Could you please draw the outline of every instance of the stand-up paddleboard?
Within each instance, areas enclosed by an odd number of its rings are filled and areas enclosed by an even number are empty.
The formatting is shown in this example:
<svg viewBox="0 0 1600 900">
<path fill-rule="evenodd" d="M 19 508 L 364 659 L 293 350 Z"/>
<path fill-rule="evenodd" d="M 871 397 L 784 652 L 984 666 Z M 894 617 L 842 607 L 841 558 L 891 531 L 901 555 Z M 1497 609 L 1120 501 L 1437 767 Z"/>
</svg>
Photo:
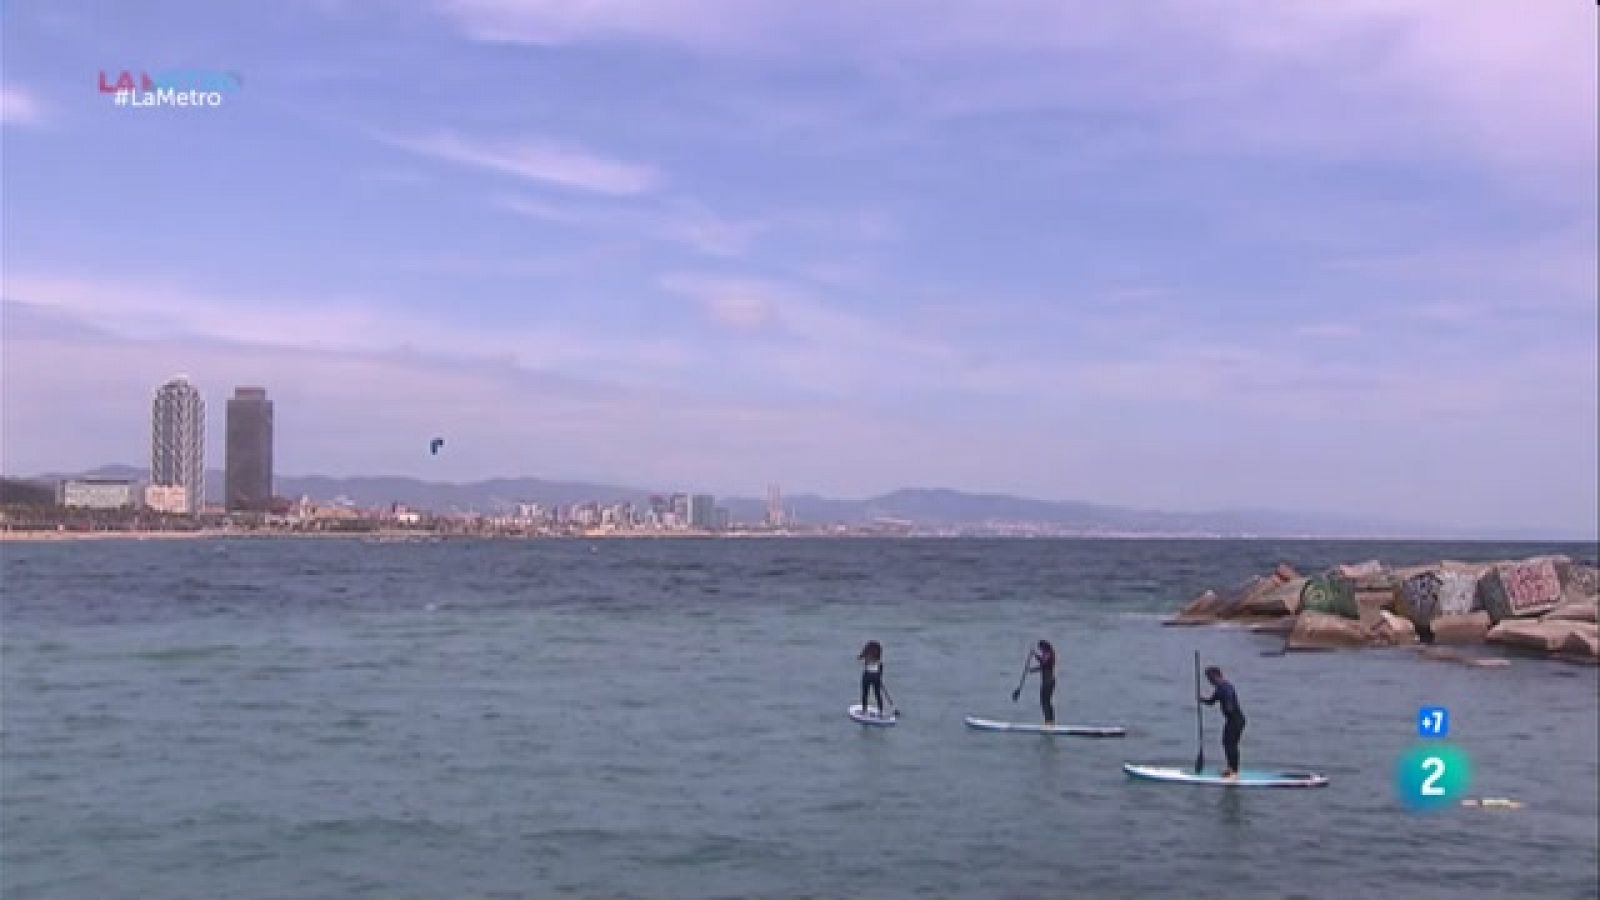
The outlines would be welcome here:
<svg viewBox="0 0 1600 900">
<path fill-rule="evenodd" d="M 897 722 L 897 714 L 891 714 L 887 716 L 881 715 L 877 709 L 865 708 L 859 705 L 854 705 L 849 708 L 848 714 L 851 719 L 861 724 L 882 727 L 894 726 Z"/>
<path fill-rule="evenodd" d="M 1301 770 L 1260 770 L 1244 769 L 1236 779 L 1224 779 L 1218 770 L 1207 768 L 1197 774 L 1192 768 L 1175 765 L 1139 764 L 1123 764 L 1123 771 L 1132 778 L 1157 782 L 1231 787 L 1278 788 L 1312 788 L 1328 786 L 1330 780 L 1322 774 Z"/>
<path fill-rule="evenodd" d="M 1096 737 L 1125 737 L 1126 729 L 1121 726 L 1058 726 L 1046 728 L 1041 724 L 1007 722 L 968 716 L 963 719 L 967 727 L 981 731 L 1006 732 L 1055 736 Z"/>
</svg>

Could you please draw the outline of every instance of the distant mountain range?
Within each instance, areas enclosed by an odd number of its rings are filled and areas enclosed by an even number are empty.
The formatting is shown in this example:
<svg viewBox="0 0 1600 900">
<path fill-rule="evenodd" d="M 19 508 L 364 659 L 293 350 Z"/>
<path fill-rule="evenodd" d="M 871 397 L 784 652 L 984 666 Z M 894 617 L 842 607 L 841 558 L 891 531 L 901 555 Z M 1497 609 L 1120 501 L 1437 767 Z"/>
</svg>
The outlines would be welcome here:
<svg viewBox="0 0 1600 900">
<path fill-rule="evenodd" d="M 944 489 L 903 489 L 865 500 L 832 499 L 810 494 L 784 497 L 787 513 L 801 525 L 864 524 L 883 519 L 899 520 L 924 529 L 995 529 L 1031 526 L 1041 530 L 1083 534 L 1521 540 L 1549 539 L 1551 535 L 1528 531 L 1476 532 L 1421 523 L 1385 521 L 1334 513 L 1243 510 L 1196 513 L 1161 512 L 1077 502 L 1046 501 L 999 494 L 977 494 Z M 437 512 L 505 512 L 519 503 L 562 505 L 592 501 L 603 504 L 647 502 L 651 495 L 667 492 L 610 485 L 554 481 L 531 478 L 495 479 L 468 483 L 441 483 L 401 477 L 309 477 L 278 477 L 277 493 L 288 498 L 306 495 L 326 501 L 343 497 L 360 507 L 377 508 L 396 502 Z M 128 466 L 106 466 L 88 472 L 43 474 L 34 480 L 47 481 L 84 477 L 144 480 L 149 470 Z M 755 523 L 765 519 L 766 502 L 759 498 L 718 497 L 734 522 Z M 223 474 L 215 470 L 207 472 L 207 494 L 213 501 L 223 495 Z"/>
</svg>

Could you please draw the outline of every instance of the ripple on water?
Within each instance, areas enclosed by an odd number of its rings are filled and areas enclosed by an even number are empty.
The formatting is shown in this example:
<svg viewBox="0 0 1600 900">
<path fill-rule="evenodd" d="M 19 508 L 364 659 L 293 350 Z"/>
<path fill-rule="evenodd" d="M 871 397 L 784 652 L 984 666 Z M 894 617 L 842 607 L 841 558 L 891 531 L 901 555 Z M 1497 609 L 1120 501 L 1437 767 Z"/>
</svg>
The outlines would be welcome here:
<svg viewBox="0 0 1600 900">
<path fill-rule="evenodd" d="M 1292 896 L 1592 896 L 1599 841 L 1595 671 L 1520 658 L 1512 669 L 1486 673 L 1387 653 L 1260 658 L 1269 643 L 1243 632 L 1165 630 L 1158 620 L 1202 588 L 1239 583 L 1281 551 L 1304 571 L 1339 560 L 1529 555 L 1530 548 L 1082 542 L 794 542 L 608 543 L 598 555 L 564 543 L 440 544 L 419 552 L 366 552 L 338 541 L 228 543 L 225 579 L 191 573 L 219 566 L 201 541 L 182 547 L 17 548 L 42 566 L 3 559 L 4 668 L 0 885 L 8 897 L 211 896 L 218 884 L 244 900 L 289 896 L 471 897 L 512 896 L 1160 896 L 1213 883 L 1246 900 Z M 1131 785 L 1119 769 L 1125 759 L 1193 760 L 1192 659 L 1196 649 L 1234 676 L 1250 716 L 1245 758 L 1327 770 L 1334 783 L 1322 791 L 1275 796 Z M 1409 817 L 1392 795 L 1393 760 L 1414 742 L 1417 706 L 1449 704 L 1482 791 L 1528 801 L 1519 813 Z M 968 734 L 962 714 L 1037 714 L 1010 701 L 1021 652 L 1042 635 L 1063 651 L 1057 703 L 1085 721 L 1123 722 L 1133 731 L 1123 742 L 1070 742 Z M 868 636 L 886 641 L 891 689 L 908 714 L 897 729 L 863 731 L 842 716 L 857 691 L 856 651 Z M 1207 757 L 1221 756 L 1214 713 L 1206 712 Z"/>
</svg>

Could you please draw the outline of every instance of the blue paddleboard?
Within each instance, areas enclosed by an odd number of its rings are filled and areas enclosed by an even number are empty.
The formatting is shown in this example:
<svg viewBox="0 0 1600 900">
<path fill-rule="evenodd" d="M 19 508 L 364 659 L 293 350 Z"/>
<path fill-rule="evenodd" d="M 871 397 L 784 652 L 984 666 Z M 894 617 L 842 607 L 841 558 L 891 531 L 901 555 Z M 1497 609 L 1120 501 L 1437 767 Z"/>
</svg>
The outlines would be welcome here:
<svg viewBox="0 0 1600 900">
<path fill-rule="evenodd" d="M 1059 725 L 1048 729 L 1038 723 L 1018 723 L 986 719 L 970 716 L 964 718 L 967 727 L 981 731 L 1004 732 L 1058 736 L 1095 737 L 1122 737 L 1126 735 L 1126 730 L 1123 726 L 1100 725 L 1096 726 L 1082 725 Z"/>
<path fill-rule="evenodd" d="M 1301 770 L 1262 770 L 1244 769 L 1236 779 L 1223 779 L 1219 770 L 1207 768 L 1196 774 L 1191 766 L 1125 763 L 1123 767 L 1124 772 L 1135 779 L 1155 782 L 1230 787 L 1281 788 L 1310 788 L 1327 786 L 1330 780 L 1322 774 Z"/>
</svg>

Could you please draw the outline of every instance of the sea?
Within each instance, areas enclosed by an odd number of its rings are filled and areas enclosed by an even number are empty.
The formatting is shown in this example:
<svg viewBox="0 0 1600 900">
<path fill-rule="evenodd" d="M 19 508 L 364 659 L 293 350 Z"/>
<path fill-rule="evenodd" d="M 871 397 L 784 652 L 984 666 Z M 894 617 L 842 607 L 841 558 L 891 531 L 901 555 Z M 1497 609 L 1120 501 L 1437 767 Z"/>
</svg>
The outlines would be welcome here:
<svg viewBox="0 0 1600 900">
<path fill-rule="evenodd" d="M 0 897 L 29 898 L 877 898 L 919 897 L 1578 898 L 1600 894 L 1600 669 L 1526 656 L 1495 670 L 1425 660 L 1409 649 L 1278 655 L 1282 640 L 1232 628 L 1168 629 L 1160 621 L 1201 589 L 1228 587 L 1285 561 L 1303 570 L 1374 558 L 1393 564 L 1560 554 L 1593 561 L 1595 545 L 1059 540 L 467 540 L 395 545 L 347 539 L 253 539 L 0 544 Z M 1192 763 L 1198 747 L 1193 654 L 1232 677 L 1247 715 L 1245 766 L 1313 768 L 1332 779 L 1326 789 L 1250 791 L 1130 781 L 1124 761 Z M 1472 761 L 1466 796 L 1515 798 L 1523 808 L 1413 812 L 1400 795 L 1395 767 L 1419 742 L 1419 708 L 1450 710 L 1449 744 Z M 1058 648 L 1058 720 L 1127 726 L 1125 739 L 1074 739 L 969 731 L 962 716 L 1038 721 L 1033 681 L 1012 701 L 1029 645 L 1043 637 Z M 871 638 L 883 643 L 886 684 L 902 715 L 894 728 L 863 728 L 845 716 L 858 694 L 860 646 Z M 1205 710 L 1203 748 L 1212 762 L 1222 759 L 1218 713 Z"/>
</svg>

